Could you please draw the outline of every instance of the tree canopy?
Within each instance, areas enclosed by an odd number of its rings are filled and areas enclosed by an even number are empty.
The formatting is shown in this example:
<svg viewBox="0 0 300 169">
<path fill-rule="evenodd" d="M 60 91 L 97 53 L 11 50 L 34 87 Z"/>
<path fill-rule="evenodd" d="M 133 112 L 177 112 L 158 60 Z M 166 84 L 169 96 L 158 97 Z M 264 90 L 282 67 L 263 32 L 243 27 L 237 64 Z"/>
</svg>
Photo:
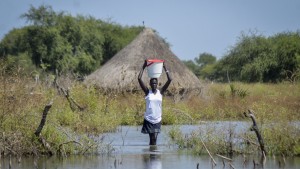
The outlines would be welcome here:
<svg viewBox="0 0 300 169">
<path fill-rule="evenodd" d="M 89 74 L 101 66 L 135 38 L 142 30 L 143 26 L 122 26 L 113 22 L 105 21 L 89 16 L 73 16 L 64 12 L 55 12 L 51 6 L 43 5 L 37 8 L 31 6 L 29 10 L 20 16 L 30 24 L 18 29 L 13 29 L 0 41 L 0 59 L 8 64 L 7 69 L 21 64 L 26 70 L 30 72 L 36 69 L 42 70 L 48 72 L 53 72 L 66 73 L 70 72 L 82 75 Z M 267 37 L 254 33 L 246 34 L 242 33 L 237 42 L 228 52 L 228 53 L 218 60 L 211 54 L 206 52 L 202 53 L 193 60 L 183 61 L 199 78 L 222 82 L 230 81 L 255 82 L 268 82 L 295 81 L 300 80 L 300 31 L 295 32 L 283 32 Z"/>
<path fill-rule="evenodd" d="M 192 61 L 185 61 L 186 65 L 200 78 L 207 78 L 211 80 L 223 82 L 229 81 L 256 82 L 272 82 L 274 83 L 284 81 L 289 81 L 294 82 L 300 79 L 300 31 L 297 32 L 285 32 L 279 33 L 273 36 L 267 37 L 253 33 L 249 35 L 242 33 L 237 42 L 230 50 L 228 53 L 219 60 L 215 62 L 214 58 L 215 57 L 207 53 L 200 54 L 198 58 L 195 58 L 194 66 Z"/>
<path fill-rule="evenodd" d="M 199 64 L 199 65 L 203 67 L 209 64 L 212 64 L 216 62 L 216 57 L 209 53 L 203 53 L 201 54 L 200 54 L 198 58 L 195 58 L 195 62 Z"/>
<path fill-rule="evenodd" d="M 57 71 L 61 73 L 71 72 L 86 75 L 98 68 L 134 39 L 141 31 L 144 28 L 140 26 L 124 26 L 114 23 L 97 19 L 91 16 L 86 17 L 79 15 L 75 17 L 64 12 L 55 12 L 51 6 L 43 5 L 37 8 L 31 6 L 27 13 L 20 15 L 31 25 L 18 29 L 13 29 L 4 37 L 0 43 L 0 58 L 18 61 L 21 57 L 19 56 L 27 55 L 23 58 L 29 58 L 32 63 L 38 68 L 51 72 Z"/>
</svg>

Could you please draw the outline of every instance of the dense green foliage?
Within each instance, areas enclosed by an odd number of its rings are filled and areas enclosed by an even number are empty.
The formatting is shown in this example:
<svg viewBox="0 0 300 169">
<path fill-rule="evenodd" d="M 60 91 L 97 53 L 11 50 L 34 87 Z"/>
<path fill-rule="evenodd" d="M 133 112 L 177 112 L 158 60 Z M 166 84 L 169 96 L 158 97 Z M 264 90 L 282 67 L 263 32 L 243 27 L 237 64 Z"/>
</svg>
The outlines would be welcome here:
<svg viewBox="0 0 300 169">
<path fill-rule="evenodd" d="M 19 29 L 13 29 L 0 41 L 0 58 L 4 58 L 9 68 L 14 64 L 21 65 L 26 72 L 39 72 L 43 70 L 47 72 L 74 73 L 81 75 L 87 75 L 102 65 L 129 43 L 142 31 L 143 27 L 135 26 L 130 27 L 126 26 L 122 26 L 115 23 L 103 21 L 90 16 L 86 17 L 80 15 L 75 17 L 64 12 L 56 12 L 49 6 L 42 6 L 36 8 L 31 6 L 27 13 L 20 16 L 28 21 L 29 25 Z M 296 32 L 287 32 L 279 33 L 273 36 L 267 37 L 253 33 L 249 35 L 241 34 L 236 44 L 220 60 L 216 60 L 216 57 L 209 53 L 201 53 L 194 61 L 190 60 L 184 62 L 195 74 L 199 78 L 222 82 L 232 81 L 253 82 L 274 82 L 289 81 L 294 82 L 299 80 L 300 72 L 300 31 Z"/>
<path fill-rule="evenodd" d="M 214 57 L 204 53 L 195 59 L 196 63 L 191 61 L 185 61 L 186 65 L 199 77 L 222 82 L 232 81 L 253 82 L 274 82 L 289 81 L 294 82 L 299 80 L 300 72 L 300 32 L 283 32 L 270 37 L 266 37 L 254 34 L 248 35 L 242 34 L 236 44 L 226 55 L 216 62 L 213 59 Z"/>
<path fill-rule="evenodd" d="M 97 69 L 137 36 L 143 28 L 141 27 L 124 27 L 114 23 L 107 22 L 90 17 L 78 16 L 74 17 L 63 12 L 58 13 L 54 12 L 50 6 L 41 6 L 38 8 L 31 7 L 28 12 L 21 16 L 28 21 L 31 25 L 18 29 L 14 29 L 7 34 L 0 43 L 0 58 L 4 58 L 11 61 L 7 63 L 21 62 L 19 60 L 26 60 L 27 65 L 31 63 L 37 67 L 47 71 L 53 72 L 57 70 L 60 73 L 64 73 L 68 72 L 77 73 L 83 75 L 88 74 Z M 33 71 L 34 66 L 27 66 L 32 68 L 27 71 Z"/>
<path fill-rule="evenodd" d="M 216 62 L 216 57 L 209 53 L 201 53 L 198 58 L 195 58 L 194 61 L 190 60 L 186 61 L 183 61 L 186 66 L 191 70 L 192 70 L 197 77 L 205 79 L 213 80 L 213 76 L 214 66 Z"/>
</svg>

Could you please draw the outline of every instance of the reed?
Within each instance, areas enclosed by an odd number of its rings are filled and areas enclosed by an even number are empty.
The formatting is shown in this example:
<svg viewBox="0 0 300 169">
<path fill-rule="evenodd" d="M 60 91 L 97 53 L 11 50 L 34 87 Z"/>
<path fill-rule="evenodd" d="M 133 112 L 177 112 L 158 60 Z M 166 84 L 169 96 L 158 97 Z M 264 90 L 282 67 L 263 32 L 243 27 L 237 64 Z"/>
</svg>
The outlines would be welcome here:
<svg viewBox="0 0 300 169">
<path fill-rule="evenodd" d="M 55 83 L 55 79 L 48 75 L 44 75 L 37 82 L 32 75 L 24 74 L 21 68 L 16 68 L 17 71 L 7 72 L 2 64 L 0 71 L 0 147 L 7 147 L 0 149 L 2 155 L 46 154 L 50 151 L 59 154 L 93 153 L 102 152 L 98 143 L 92 137 L 108 131 L 114 131 L 118 125 L 141 125 L 143 121 L 143 113 L 145 109 L 144 95 L 140 93 L 104 93 L 92 87 L 88 87 L 79 82 L 73 81 L 63 88 L 68 92 L 68 97 L 62 93 L 62 86 L 56 86 L 64 83 Z M 206 97 L 194 97 L 176 102 L 172 97 L 165 97 L 163 103 L 163 124 L 196 124 L 200 121 L 246 120 L 243 116 L 243 112 L 248 109 L 254 110 L 258 121 L 262 129 L 262 133 L 271 154 L 299 155 L 300 148 L 299 132 L 299 128 L 289 125 L 300 120 L 300 85 L 287 83 L 273 84 L 255 84 L 233 83 L 231 84 L 207 84 L 205 89 Z M 204 152 L 199 139 L 200 135 L 210 151 L 221 154 L 232 151 L 228 147 L 229 143 L 226 139 L 229 133 L 215 133 L 212 128 L 208 134 L 194 133 L 184 136 L 173 131 L 169 134 L 181 148 L 193 148 L 198 154 Z M 41 133 L 42 136 L 50 146 L 50 150 L 41 144 L 35 136 L 34 132 L 38 126 L 41 119 L 43 109 L 50 100 L 53 100 L 53 104 L 49 112 L 46 123 Z"/>
<path fill-rule="evenodd" d="M 201 98 L 194 98 L 184 101 L 183 105 L 178 104 L 176 109 L 182 109 L 189 113 L 194 122 L 201 121 L 218 121 L 231 120 L 246 121 L 248 120 L 241 114 L 248 109 L 255 110 L 255 115 L 264 140 L 267 151 L 270 155 L 281 155 L 290 156 L 299 155 L 300 143 L 299 139 L 300 129 L 299 125 L 300 97 L 300 85 L 287 83 L 273 84 L 252 84 L 234 83 L 232 84 L 212 84 L 207 87 L 209 99 L 205 100 Z M 222 131 L 215 130 L 214 127 L 209 127 L 204 135 L 201 131 L 193 131 L 188 134 L 183 135 L 177 129 L 171 130 L 169 134 L 173 141 L 181 149 L 188 149 L 197 154 L 206 153 L 200 141 L 201 137 L 210 151 L 216 154 L 224 154 L 239 153 L 246 154 L 259 152 L 259 145 L 257 139 L 254 134 L 248 131 L 239 135 L 231 134 L 232 129 L 225 129 Z M 231 141 L 229 140 L 242 140 L 242 144 Z M 233 139 L 227 139 L 230 135 Z"/>
<path fill-rule="evenodd" d="M 211 125 L 207 125 L 204 129 L 198 129 L 184 134 L 180 131 L 178 127 L 172 128 L 169 132 L 169 136 L 171 139 L 173 144 L 177 145 L 179 150 L 187 150 L 196 155 L 207 154 L 206 147 L 205 149 L 201 140 L 202 140 L 210 152 L 215 155 L 220 154 L 230 157 L 233 155 L 242 154 L 246 155 L 250 154 L 254 154 L 261 155 L 261 151 L 260 146 L 258 140 L 253 132 L 249 130 L 242 133 L 234 133 L 234 127 L 230 128 L 217 129 Z M 273 155 L 288 156 L 300 156 L 300 140 L 299 136 L 300 132 L 299 127 L 295 127 L 295 125 L 290 123 L 278 122 L 280 123 L 267 123 L 260 126 L 261 132 L 264 139 L 264 143 L 266 151 L 269 156 Z"/>
</svg>

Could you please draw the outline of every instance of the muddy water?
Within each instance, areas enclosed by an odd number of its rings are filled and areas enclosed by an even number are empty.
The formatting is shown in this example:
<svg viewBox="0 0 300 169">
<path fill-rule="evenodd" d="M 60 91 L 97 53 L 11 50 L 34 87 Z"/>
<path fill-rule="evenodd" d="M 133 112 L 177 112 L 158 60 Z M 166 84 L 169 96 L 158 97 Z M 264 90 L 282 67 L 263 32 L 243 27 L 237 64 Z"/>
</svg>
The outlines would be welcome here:
<svg viewBox="0 0 300 169">
<path fill-rule="evenodd" d="M 11 158 L 12 168 L 20 169 L 31 168 L 43 168 L 70 169 L 108 169 L 112 168 L 127 169 L 193 169 L 200 168 L 232 168 L 228 162 L 217 156 L 214 156 L 217 165 L 213 167 L 212 162 L 209 157 L 205 155 L 201 156 L 195 156 L 182 152 L 178 152 L 175 145 L 171 145 L 167 133 L 175 126 L 162 126 L 162 133 L 159 134 L 158 139 L 158 144 L 155 148 L 148 145 L 149 140 L 148 135 L 142 134 L 140 131 L 142 126 L 120 126 L 117 132 L 113 133 L 106 133 L 98 138 L 110 144 L 110 155 L 78 156 L 71 156 L 63 159 L 56 157 L 22 158 L 19 163 L 17 159 Z M 243 168 L 247 169 L 260 168 L 271 169 L 275 168 L 298 169 L 300 168 L 300 157 L 288 158 L 284 159 L 281 157 L 267 157 L 263 167 L 260 161 L 259 157 L 252 157 L 234 156 L 231 165 L 235 168 Z M 251 124 L 242 122 L 217 122 L 213 123 L 198 125 L 183 125 L 176 127 L 184 133 L 189 133 L 194 130 L 205 132 L 207 128 L 211 128 L 212 126 L 217 130 L 228 130 L 234 128 L 235 133 L 243 132 L 249 128 Z M 6 158 L 1 160 L 1 168 L 8 168 L 10 159 Z"/>
</svg>

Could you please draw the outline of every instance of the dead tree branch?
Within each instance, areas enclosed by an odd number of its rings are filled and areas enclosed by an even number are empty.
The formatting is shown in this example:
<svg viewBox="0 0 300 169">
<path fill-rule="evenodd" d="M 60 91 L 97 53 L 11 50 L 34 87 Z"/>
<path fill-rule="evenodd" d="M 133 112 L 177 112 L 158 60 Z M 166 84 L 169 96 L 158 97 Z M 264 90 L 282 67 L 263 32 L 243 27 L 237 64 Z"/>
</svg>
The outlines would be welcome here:
<svg viewBox="0 0 300 169">
<path fill-rule="evenodd" d="M 67 90 L 60 86 L 57 81 L 58 73 L 57 74 L 54 80 L 54 84 L 59 94 L 63 93 L 63 94 L 66 98 L 68 101 L 70 105 L 70 108 L 73 110 L 71 111 L 75 111 L 76 107 L 81 111 L 83 111 L 85 108 L 79 105 L 69 94 L 69 90 Z M 73 107 L 76 106 L 75 108 Z"/>
<path fill-rule="evenodd" d="M 217 156 L 221 158 L 229 161 L 232 162 L 232 159 L 221 155 L 220 154 L 216 154 Z"/>
<path fill-rule="evenodd" d="M 50 145 L 49 145 L 45 139 L 41 136 L 41 132 L 45 124 L 48 113 L 51 107 L 52 107 L 53 101 L 49 101 L 51 102 L 47 104 L 44 109 L 43 112 L 41 121 L 37 129 L 34 134 L 35 134 L 36 138 L 37 136 L 39 140 L 42 144 L 48 151 L 48 152 L 51 156 L 53 153 L 52 153 Z"/>
<path fill-rule="evenodd" d="M 200 139 L 204 147 L 208 153 L 214 164 L 216 167 L 217 163 L 216 162 L 209 151 L 202 139 L 201 137 Z"/>
<path fill-rule="evenodd" d="M 69 94 L 69 90 L 65 90 L 65 89 L 60 87 L 60 89 L 64 94 L 64 95 L 67 99 L 69 103 L 72 110 L 74 111 L 75 110 L 74 105 L 81 111 L 82 111 L 86 108 L 80 106 Z"/>
<path fill-rule="evenodd" d="M 48 112 L 52 106 L 53 102 L 54 101 L 49 101 L 51 102 L 47 104 L 44 109 L 43 112 L 41 121 L 37 129 L 34 134 L 35 134 L 35 136 L 39 137 L 42 130 L 45 124 L 48 113 Z"/>
<path fill-rule="evenodd" d="M 79 144 L 81 146 L 83 145 L 81 143 L 74 140 L 70 140 L 72 141 L 69 141 L 62 143 L 58 146 L 58 150 L 62 156 L 66 157 L 67 156 L 66 153 L 64 149 L 64 145 L 67 144 L 72 143 Z"/>
<path fill-rule="evenodd" d="M 248 110 L 248 115 L 245 111 L 244 114 L 246 117 L 250 117 L 252 119 L 253 125 L 251 128 L 252 131 L 255 131 L 260 147 L 263 157 L 265 157 L 267 153 L 265 149 L 264 141 L 258 128 L 254 114 L 252 110 Z"/>
</svg>

